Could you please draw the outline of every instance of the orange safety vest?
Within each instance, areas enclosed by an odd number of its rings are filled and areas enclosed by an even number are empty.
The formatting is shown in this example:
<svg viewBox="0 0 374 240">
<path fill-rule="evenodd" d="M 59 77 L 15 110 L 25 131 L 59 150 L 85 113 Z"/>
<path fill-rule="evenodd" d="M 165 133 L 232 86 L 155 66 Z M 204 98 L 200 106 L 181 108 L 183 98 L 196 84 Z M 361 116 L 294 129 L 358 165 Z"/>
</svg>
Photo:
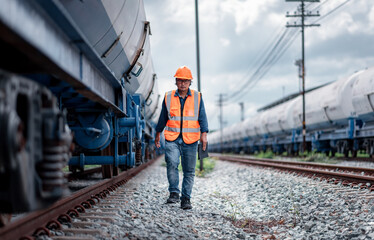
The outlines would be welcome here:
<svg viewBox="0 0 374 240">
<path fill-rule="evenodd" d="M 173 141 L 177 139 L 181 131 L 181 124 L 182 126 L 182 133 L 183 141 L 188 144 L 192 144 L 200 139 L 200 125 L 198 121 L 200 102 L 201 95 L 199 91 L 190 90 L 192 96 L 188 95 L 185 101 L 183 112 L 181 116 L 181 105 L 179 97 L 175 95 L 176 90 L 166 92 L 165 97 L 165 102 L 168 114 L 169 119 L 166 124 L 165 131 L 164 130 L 165 139 L 169 141 Z"/>
</svg>

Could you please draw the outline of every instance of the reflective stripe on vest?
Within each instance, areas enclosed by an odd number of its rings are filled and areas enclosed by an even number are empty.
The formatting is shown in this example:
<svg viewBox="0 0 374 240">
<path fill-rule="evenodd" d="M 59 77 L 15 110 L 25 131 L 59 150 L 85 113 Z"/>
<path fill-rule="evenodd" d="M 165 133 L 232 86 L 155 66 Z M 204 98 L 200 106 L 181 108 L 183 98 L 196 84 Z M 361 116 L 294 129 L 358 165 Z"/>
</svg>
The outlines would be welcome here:
<svg viewBox="0 0 374 240">
<path fill-rule="evenodd" d="M 176 90 L 165 93 L 165 102 L 168 114 L 169 119 L 166 125 L 164 133 L 166 140 L 171 141 L 176 140 L 180 133 L 181 127 L 181 121 L 183 125 L 182 130 L 182 136 L 185 143 L 190 144 L 195 142 L 200 139 L 200 126 L 198 121 L 200 102 L 201 94 L 197 91 L 191 90 L 191 96 L 187 96 L 185 102 L 182 116 L 181 111 L 181 106 L 179 97 L 175 95 Z"/>
</svg>

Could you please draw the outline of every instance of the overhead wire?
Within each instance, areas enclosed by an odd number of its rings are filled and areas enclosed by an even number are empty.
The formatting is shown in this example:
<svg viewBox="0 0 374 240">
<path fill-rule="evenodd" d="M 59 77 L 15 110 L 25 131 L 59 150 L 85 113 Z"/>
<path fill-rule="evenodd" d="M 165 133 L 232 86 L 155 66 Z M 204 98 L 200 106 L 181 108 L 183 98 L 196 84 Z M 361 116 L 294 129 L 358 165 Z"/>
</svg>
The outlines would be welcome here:
<svg viewBox="0 0 374 240">
<path fill-rule="evenodd" d="M 245 82 L 240 89 L 230 95 L 226 100 L 230 102 L 234 102 L 242 98 L 247 91 L 255 86 L 258 82 L 260 80 L 269 72 L 272 67 L 283 55 L 287 50 L 293 43 L 298 35 L 296 30 L 292 34 L 286 35 L 290 31 L 284 30 L 274 45 L 272 44 L 273 47 L 267 49 L 271 49 L 267 54 L 266 58 L 262 62 L 256 70 Z M 347 0 L 332 10 L 322 17 L 318 18 L 314 23 L 319 21 L 323 19 L 343 6 L 351 0 Z M 319 9 L 325 4 L 330 0 L 326 0 L 315 8 L 312 10 Z M 311 4 L 307 5 L 310 6 Z"/>
<path fill-rule="evenodd" d="M 337 10 L 349 2 L 350 2 L 350 0 L 346 0 L 346 1 L 342 3 L 327 13 L 323 16 L 319 18 L 314 22 L 313 23 L 313 24 L 317 22 L 322 20 Z"/>
<path fill-rule="evenodd" d="M 270 46 L 274 45 L 273 48 L 268 47 L 260 54 L 256 57 L 254 61 L 255 63 L 259 63 L 264 62 L 263 59 L 264 58 L 271 53 L 271 49 L 274 49 L 279 41 L 279 39 L 282 39 L 285 33 L 285 30 L 282 28 L 278 28 L 280 29 L 272 40 Z M 232 93 L 228 96 L 225 98 L 231 98 L 243 90 L 242 89 L 249 83 L 248 81 L 241 84 L 241 86 L 236 91 Z M 246 74 L 247 77 L 250 73 L 251 69 L 248 69 L 248 71 Z M 262 67 L 260 66 L 257 68 L 259 69 Z"/>
<path fill-rule="evenodd" d="M 294 38 L 295 34 L 296 36 L 297 30 L 290 30 L 288 27 L 285 31 L 286 35 L 284 35 L 284 38 L 280 39 L 274 47 L 260 67 L 258 68 L 254 74 L 250 76 L 248 83 L 246 87 L 242 89 L 241 93 L 236 95 L 233 99 L 234 102 L 244 96 L 243 95 L 247 93 L 247 90 L 255 86 L 259 80 L 263 77 L 280 58 L 283 54 L 285 52 L 284 49 L 286 49 L 290 42 L 290 39 Z"/>
<path fill-rule="evenodd" d="M 326 0 L 314 8 L 309 11 L 315 12 L 313 11 L 319 11 L 323 5 L 327 3 L 328 2 L 330 1 L 328 0 Z M 308 5 L 308 8 L 310 5 L 312 4 Z"/>
<path fill-rule="evenodd" d="M 291 46 L 295 39 L 296 39 L 298 30 L 294 29 L 287 32 L 289 33 L 287 36 L 285 41 L 274 53 L 268 61 L 267 64 L 263 67 L 261 72 L 254 76 L 251 76 L 252 81 L 251 82 L 246 88 L 248 90 L 255 86 L 270 70 L 275 64 L 283 55 L 287 49 Z M 245 94 L 249 91 L 242 91 L 241 94 L 235 96 L 234 101 L 236 100 L 236 101 L 240 99 L 245 96 Z"/>
<path fill-rule="evenodd" d="M 261 55 L 262 57 L 257 61 L 261 64 L 255 69 L 257 69 L 237 90 L 228 96 L 225 100 L 232 103 L 236 101 L 235 99 L 252 86 L 254 82 L 257 82 L 255 77 L 265 75 L 260 72 L 264 70 L 262 69 L 268 69 L 264 71 L 268 72 L 269 69 L 268 68 L 269 64 L 273 65 L 274 59 L 280 59 L 276 57 L 279 52 L 282 51 L 277 48 L 283 49 L 286 44 L 287 46 L 287 41 L 289 38 L 288 34 L 290 32 L 288 28 L 283 28 L 282 24 L 278 33 L 275 38 L 269 46 L 265 50 Z M 250 74 L 248 70 L 246 76 Z"/>
<path fill-rule="evenodd" d="M 223 99 L 222 106 L 226 106 L 235 103 L 244 97 L 248 92 L 251 89 L 268 73 L 275 64 L 279 60 L 295 41 L 298 34 L 297 28 L 291 31 L 290 32 L 289 28 L 284 29 L 280 28 L 280 31 L 278 31 L 271 43 L 263 52 L 259 57 L 257 55 L 255 62 L 260 62 L 259 66 L 257 67 L 255 72 L 248 78 L 245 81 L 239 88 L 239 89 Z M 340 8 L 351 0 L 347 0 L 335 8 L 322 17 L 318 18 L 314 23 L 320 21 Z M 322 3 L 314 8 L 312 11 L 315 11 L 315 9 L 320 9 L 322 5 L 326 4 L 330 0 L 327 0 Z M 307 5 L 311 7 L 311 4 Z M 249 71 L 248 73 L 245 75 L 249 75 Z"/>
<path fill-rule="evenodd" d="M 265 58 L 257 69 L 242 85 L 239 89 L 228 96 L 229 100 L 230 99 L 242 92 L 247 88 L 248 84 L 250 84 L 259 73 L 261 70 L 267 63 L 271 57 L 274 51 L 275 52 L 276 51 L 279 45 L 283 43 L 283 40 L 287 33 L 288 33 L 288 29 L 286 29 L 282 32 L 281 36 L 278 39 L 274 44 L 271 49 L 268 53 Z"/>
<path fill-rule="evenodd" d="M 255 58 L 255 61 L 261 62 L 254 73 L 251 75 L 239 89 L 229 96 L 230 98 L 225 98 L 221 103 L 223 107 L 231 104 L 239 100 L 247 94 L 249 90 L 253 88 L 271 69 L 274 64 L 279 60 L 295 41 L 298 35 L 297 29 L 292 30 L 294 31 L 289 31 L 289 28 L 284 29 L 280 28 L 280 31 L 275 35 L 276 37 L 260 56 Z M 351 0 L 347 0 L 342 3 L 327 13 L 323 16 L 314 21 L 313 24 L 324 19 L 339 9 Z M 326 0 L 311 10 L 312 11 L 316 11 L 317 9 L 321 9 L 321 6 L 327 3 L 330 0 Z M 308 7 L 312 5 L 312 3 L 307 6 Z"/>
</svg>

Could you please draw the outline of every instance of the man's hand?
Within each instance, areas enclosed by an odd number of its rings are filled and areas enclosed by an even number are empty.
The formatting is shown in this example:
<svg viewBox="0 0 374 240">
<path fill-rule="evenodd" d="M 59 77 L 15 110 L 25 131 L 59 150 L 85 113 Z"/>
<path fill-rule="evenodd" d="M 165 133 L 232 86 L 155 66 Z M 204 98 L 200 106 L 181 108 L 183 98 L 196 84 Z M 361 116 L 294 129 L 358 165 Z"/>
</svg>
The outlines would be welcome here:
<svg viewBox="0 0 374 240">
<path fill-rule="evenodd" d="M 155 138 L 155 145 L 158 149 L 159 148 L 161 147 L 160 142 L 160 132 L 157 132 Z"/>
<path fill-rule="evenodd" d="M 200 140 L 203 145 L 202 146 L 202 150 L 204 151 L 206 150 L 207 142 L 207 134 L 208 133 L 205 132 L 201 133 L 201 137 Z"/>
</svg>

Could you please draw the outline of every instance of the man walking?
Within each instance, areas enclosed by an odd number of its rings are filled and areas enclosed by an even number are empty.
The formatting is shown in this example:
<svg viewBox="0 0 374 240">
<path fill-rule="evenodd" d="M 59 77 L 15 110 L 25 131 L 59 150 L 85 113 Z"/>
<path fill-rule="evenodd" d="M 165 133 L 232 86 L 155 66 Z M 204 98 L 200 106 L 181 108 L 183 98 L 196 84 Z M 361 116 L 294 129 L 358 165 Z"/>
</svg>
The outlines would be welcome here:
<svg viewBox="0 0 374 240">
<path fill-rule="evenodd" d="M 155 145 L 158 149 L 160 146 L 160 133 L 165 129 L 164 134 L 166 142 L 165 145 L 165 158 L 167 165 L 167 176 L 169 184 L 169 189 L 170 195 L 166 203 L 175 203 L 181 201 L 181 208 L 186 210 L 193 208 L 190 202 L 195 173 L 197 146 L 198 139 L 203 145 L 203 150 L 206 149 L 207 140 L 208 124 L 203 100 L 200 92 L 194 90 L 190 90 L 190 86 L 193 78 L 190 69 L 185 66 L 178 68 L 174 76 L 176 79 L 177 90 L 170 91 L 166 93 L 162 105 L 162 109 L 156 129 Z M 179 176 L 178 167 L 180 156 L 183 172 L 182 190 L 180 198 L 179 181 Z"/>
</svg>

